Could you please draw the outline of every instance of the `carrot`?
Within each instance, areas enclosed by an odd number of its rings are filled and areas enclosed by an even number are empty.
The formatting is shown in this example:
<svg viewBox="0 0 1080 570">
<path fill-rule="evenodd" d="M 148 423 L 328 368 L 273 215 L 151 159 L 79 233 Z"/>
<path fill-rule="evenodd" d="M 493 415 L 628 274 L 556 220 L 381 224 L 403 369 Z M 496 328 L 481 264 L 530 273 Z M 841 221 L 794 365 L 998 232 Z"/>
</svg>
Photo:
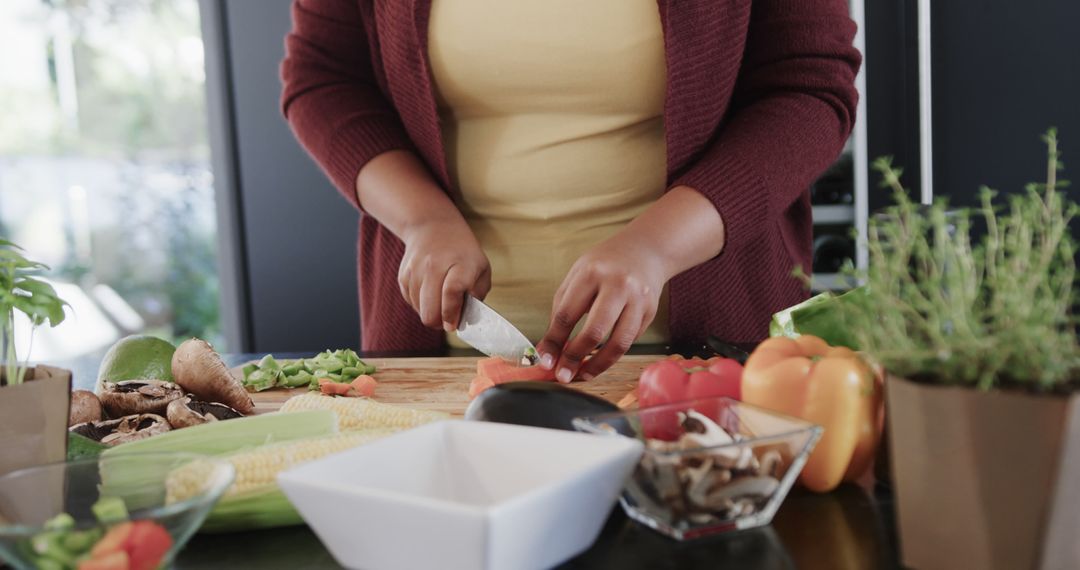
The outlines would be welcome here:
<svg viewBox="0 0 1080 570">
<path fill-rule="evenodd" d="M 637 388 L 636 387 L 629 392 L 616 404 L 619 409 L 626 410 L 635 408 L 637 406 L 639 397 Z"/>
<path fill-rule="evenodd" d="M 319 382 L 320 390 L 323 394 L 330 395 L 349 396 L 353 388 L 350 384 L 342 383 L 338 383 L 328 378 L 321 378 L 317 381 Z"/>
<path fill-rule="evenodd" d="M 377 386 L 377 382 L 371 375 L 360 375 L 351 382 L 350 385 L 360 396 L 369 397 L 373 396 Z"/>
<path fill-rule="evenodd" d="M 515 363 L 495 357 L 482 359 L 477 362 L 477 370 L 478 376 L 487 378 L 494 384 L 500 384 L 515 381 L 555 381 L 554 370 L 548 370 L 538 365 L 528 366 L 520 366 Z"/>
<path fill-rule="evenodd" d="M 470 400 L 475 398 L 486 389 L 494 387 L 495 384 L 488 378 L 483 376 L 475 376 L 470 383 L 468 394 Z"/>
</svg>

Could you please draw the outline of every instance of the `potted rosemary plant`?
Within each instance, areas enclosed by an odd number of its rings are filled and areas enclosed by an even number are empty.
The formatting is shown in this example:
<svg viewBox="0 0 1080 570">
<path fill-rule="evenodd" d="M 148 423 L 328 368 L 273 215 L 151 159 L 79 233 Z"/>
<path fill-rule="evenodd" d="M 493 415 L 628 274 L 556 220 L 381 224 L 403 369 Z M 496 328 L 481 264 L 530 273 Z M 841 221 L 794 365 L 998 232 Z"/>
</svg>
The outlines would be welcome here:
<svg viewBox="0 0 1080 570">
<path fill-rule="evenodd" d="M 951 212 L 943 201 L 924 208 L 909 201 L 900 184 L 900 172 L 886 158 L 874 164 L 896 193 L 896 205 L 871 221 L 868 234 L 869 269 L 864 273 L 866 302 L 846 306 L 846 317 L 859 346 L 887 369 L 886 404 L 903 564 L 920 569 L 943 568 L 1019 569 L 1080 567 L 1080 554 L 1074 534 L 1080 523 L 1080 353 L 1074 309 L 1077 303 L 1074 255 L 1078 253 L 1068 225 L 1079 209 L 1063 195 L 1056 135 L 1052 129 L 1044 137 L 1049 153 L 1046 183 L 1028 185 L 1024 192 L 1009 196 L 1004 205 L 995 205 L 993 191 L 983 187 L 979 208 Z"/>
<path fill-rule="evenodd" d="M 16 469 L 47 462 L 62 461 L 65 457 L 71 388 L 71 371 L 43 365 L 30 367 L 26 361 L 20 362 L 15 351 L 14 321 L 16 310 L 26 315 L 34 327 L 47 323 L 54 327 L 65 318 L 64 303 L 57 295 L 53 287 L 35 277 L 47 267 L 24 258 L 19 247 L 6 240 L 0 239 L 0 315 L 4 319 L 0 329 L 2 333 L 3 364 L 0 370 L 0 474 Z"/>
</svg>

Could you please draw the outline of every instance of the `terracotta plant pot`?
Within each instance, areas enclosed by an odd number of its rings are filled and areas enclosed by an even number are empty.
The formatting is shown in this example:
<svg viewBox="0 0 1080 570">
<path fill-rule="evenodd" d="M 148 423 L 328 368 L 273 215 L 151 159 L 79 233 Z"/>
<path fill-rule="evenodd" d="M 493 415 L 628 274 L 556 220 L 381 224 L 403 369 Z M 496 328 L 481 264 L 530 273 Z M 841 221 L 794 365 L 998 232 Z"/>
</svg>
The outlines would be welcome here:
<svg viewBox="0 0 1080 570">
<path fill-rule="evenodd" d="M 71 371 L 43 365 L 28 369 L 25 381 L 19 385 L 7 385 L 5 376 L 0 371 L 0 474 L 26 467 L 52 462 L 63 461 L 66 455 L 67 427 L 71 393 Z"/>
<path fill-rule="evenodd" d="M 886 383 L 887 412 L 902 561 L 904 565 L 921 570 L 967 568 L 1003 570 L 1080 568 L 1080 553 L 1074 532 L 1080 527 L 1080 401 L 1077 396 L 1043 396 L 1008 390 L 980 391 L 968 388 L 923 384 L 891 376 Z"/>
</svg>

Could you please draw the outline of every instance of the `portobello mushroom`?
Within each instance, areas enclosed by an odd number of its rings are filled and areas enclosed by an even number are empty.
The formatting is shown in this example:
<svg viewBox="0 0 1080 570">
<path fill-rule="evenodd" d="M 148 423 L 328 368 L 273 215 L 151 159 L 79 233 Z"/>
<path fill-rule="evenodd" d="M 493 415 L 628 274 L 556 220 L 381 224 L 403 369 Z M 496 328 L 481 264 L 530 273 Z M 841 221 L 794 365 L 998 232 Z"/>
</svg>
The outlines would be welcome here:
<svg viewBox="0 0 1080 570">
<path fill-rule="evenodd" d="M 601 398 L 553 382 L 510 382 L 497 385 L 484 391 L 474 399 L 466 410 L 465 419 L 470 420 L 486 421 L 574 431 L 572 421 L 574 417 L 591 416 L 620 411 L 615 405 Z"/>
<path fill-rule="evenodd" d="M 101 402 L 94 393 L 86 390 L 76 390 L 72 392 L 70 406 L 68 426 L 71 426 L 87 422 L 99 421 L 103 419 L 103 411 Z"/>
<path fill-rule="evenodd" d="M 106 413 L 109 417 L 118 418 L 134 414 L 153 414 L 164 416 L 169 403 L 184 396 L 183 390 L 174 383 L 156 380 L 129 380 L 118 382 L 104 382 L 99 397 Z"/>
<path fill-rule="evenodd" d="M 184 342 L 176 349 L 171 362 L 172 372 L 176 383 L 199 400 L 207 402 L 220 402 L 244 414 L 254 413 L 254 404 L 242 384 L 241 380 L 233 376 L 209 343 L 201 339 L 193 338 Z"/>
<path fill-rule="evenodd" d="M 173 401 L 168 405 L 166 418 L 173 429 L 177 429 L 214 421 L 238 418 L 244 416 L 240 412 L 223 404 L 215 402 L 205 402 L 194 400 L 190 395 Z"/>
<path fill-rule="evenodd" d="M 155 414 L 135 414 L 116 419 L 82 423 L 72 427 L 68 430 L 103 444 L 111 446 L 147 438 L 158 434 L 167 432 L 171 429 L 165 418 Z"/>
</svg>

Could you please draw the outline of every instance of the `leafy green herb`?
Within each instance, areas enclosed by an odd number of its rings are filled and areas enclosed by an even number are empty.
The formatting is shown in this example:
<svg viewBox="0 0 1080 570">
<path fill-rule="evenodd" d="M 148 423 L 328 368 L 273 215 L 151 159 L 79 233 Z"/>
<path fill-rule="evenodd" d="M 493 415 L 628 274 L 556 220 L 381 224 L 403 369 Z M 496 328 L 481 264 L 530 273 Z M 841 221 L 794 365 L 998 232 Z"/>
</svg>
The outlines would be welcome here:
<svg viewBox="0 0 1080 570">
<path fill-rule="evenodd" d="M 66 303 L 58 297 L 53 287 L 36 277 L 49 268 L 41 263 L 28 260 L 22 254 L 22 249 L 10 241 L 0 238 L 0 315 L 3 319 L 2 329 L 3 339 L 3 356 L 7 383 L 11 385 L 22 384 L 29 364 L 25 360 L 21 366 L 15 351 L 14 326 L 14 317 L 16 309 L 28 317 L 35 328 L 47 322 L 54 328 L 65 319 L 64 307 Z"/>
<path fill-rule="evenodd" d="M 1075 261 L 1076 246 L 1068 226 L 1080 209 L 1058 191 L 1068 183 L 1056 177 L 1062 168 L 1055 130 L 1051 129 L 1043 138 L 1049 149 L 1046 183 L 1028 185 L 1023 193 L 1008 196 L 1006 208 L 994 204 L 995 191 L 982 187 L 979 208 L 951 211 L 942 199 L 927 208 L 911 202 L 900 183 L 901 170 L 892 166 L 890 157 L 876 160 L 873 167 L 883 175 L 883 186 L 894 189 L 896 204 L 870 221 L 868 234 L 869 268 L 861 276 L 867 285 L 865 302 L 847 307 L 846 321 L 860 346 L 894 374 L 942 383 L 972 385 L 985 390 L 1007 384 L 1024 384 L 1036 389 L 1060 389 L 1078 378 L 1080 354 L 1073 308 L 1076 304 Z M 972 220 L 981 220 L 987 229 L 981 241 L 972 243 Z"/>
</svg>

